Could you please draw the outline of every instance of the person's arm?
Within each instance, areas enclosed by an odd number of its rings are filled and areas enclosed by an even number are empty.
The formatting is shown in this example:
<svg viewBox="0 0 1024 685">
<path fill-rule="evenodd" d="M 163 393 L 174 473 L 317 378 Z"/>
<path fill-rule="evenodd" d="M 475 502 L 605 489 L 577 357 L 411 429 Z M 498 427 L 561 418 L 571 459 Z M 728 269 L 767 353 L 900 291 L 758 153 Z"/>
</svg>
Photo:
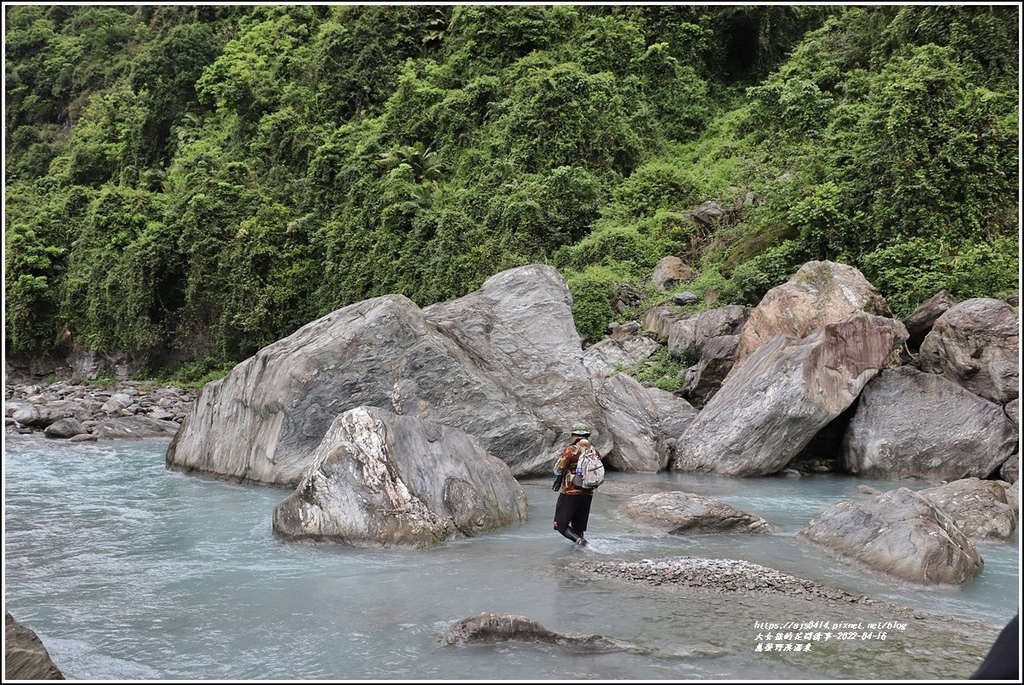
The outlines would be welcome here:
<svg viewBox="0 0 1024 685">
<path fill-rule="evenodd" d="M 562 452 L 554 467 L 554 471 L 557 475 L 564 472 L 575 450 L 575 446 L 571 445 L 565 448 Z"/>
<path fill-rule="evenodd" d="M 555 479 L 551 489 L 556 491 L 560 489 L 563 481 L 565 470 L 572 453 L 573 447 L 568 445 L 562 452 L 554 467 Z"/>
</svg>

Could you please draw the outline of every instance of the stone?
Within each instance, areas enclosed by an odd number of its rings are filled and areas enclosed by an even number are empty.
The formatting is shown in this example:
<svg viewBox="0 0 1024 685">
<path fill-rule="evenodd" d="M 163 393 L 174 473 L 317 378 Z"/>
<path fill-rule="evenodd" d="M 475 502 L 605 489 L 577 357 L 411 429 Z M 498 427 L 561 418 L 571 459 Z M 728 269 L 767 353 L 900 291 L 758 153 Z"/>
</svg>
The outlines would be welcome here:
<svg viewBox="0 0 1024 685">
<path fill-rule="evenodd" d="M 712 498 L 685 492 L 674 491 L 633 496 L 617 509 L 621 515 L 658 528 L 666 529 L 669 534 L 678 535 L 688 534 L 769 533 L 774 532 L 774 526 L 761 517 L 735 508 Z"/>
<path fill-rule="evenodd" d="M 1004 405 L 1019 397 L 1019 313 L 1015 308 L 1001 300 L 990 298 L 973 298 L 954 305 L 939 317 L 922 343 L 920 350 L 921 371 L 941 375 L 972 392 L 996 404 Z"/>
<path fill-rule="evenodd" d="M 995 481 L 972 478 L 964 478 L 939 486 L 917 491 L 920 495 L 926 497 L 952 517 L 962 532 L 969 538 L 976 541 L 1004 541 L 1012 536 L 1016 528 L 1016 515 L 1013 507 L 1008 503 L 1004 487 Z"/>
<path fill-rule="evenodd" d="M 9 612 L 5 612 L 5 664 L 4 681 L 61 680 L 65 679 L 59 668 L 53 663 L 47 650 L 35 632 L 15 620 Z"/>
<path fill-rule="evenodd" d="M 648 358 L 661 347 L 656 341 L 645 336 L 626 336 L 619 338 L 607 338 L 588 347 L 583 353 L 583 364 L 591 375 L 598 374 L 606 376 L 611 375 L 620 371 L 634 368 Z"/>
<path fill-rule="evenodd" d="M 666 256 L 661 259 L 655 267 L 651 275 L 651 281 L 660 292 L 668 292 L 682 282 L 692 281 L 694 277 L 693 269 L 684 263 L 678 256 Z"/>
<path fill-rule="evenodd" d="M 610 639 L 596 634 L 557 633 L 546 628 L 538 622 L 523 616 L 508 614 L 496 614 L 484 612 L 477 615 L 464 618 L 449 626 L 442 635 L 442 642 L 447 646 L 492 645 L 510 641 L 554 644 L 568 651 L 578 653 L 602 653 L 632 651 L 636 648 L 628 643 Z"/>
<path fill-rule="evenodd" d="M 1019 452 L 1010 456 L 1004 463 L 999 472 L 1001 478 L 1009 483 L 1016 484 L 1019 479 Z"/>
<path fill-rule="evenodd" d="M 960 586 L 967 584 L 983 571 L 983 561 L 976 548 L 959 528 L 951 517 L 927 498 L 907 488 L 898 488 L 862 502 L 842 502 L 826 510 L 814 518 L 797 534 L 799 538 L 813 543 L 873 570 L 906 581 L 927 586 L 935 585 Z"/>
<path fill-rule="evenodd" d="M 651 457 L 630 450 L 650 450 L 659 440 L 617 444 L 602 426 L 612 420 L 607 411 L 643 412 L 643 407 L 622 407 L 621 401 L 631 401 L 628 392 L 604 408 L 598 402 L 572 316 L 572 296 L 559 271 L 546 265 L 528 265 L 494 275 L 474 292 L 456 300 L 434 304 L 421 310 L 404 296 L 388 295 L 356 303 L 309 323 L 237 365 L 227 376 L 204 386 L 167 450 L 167 468 L 294 487 L 302 476 L 311 456 L 334 418 L 355 406 L 373 406 L 459 428 L 480 441 L 485 450 L 508 464 L 515 476 L 545 476 L 551 471 L 551 452 L 568 440 L 570 425 L 579 421 L 595 427 L 592 439 L 603 455 L 628 463 Z"/>
<path fill-rule="evenodd" d="M 613 470 L 638 472 L 657 472 L 663 470 L 669 462 L 671 453 L 664 434 L 660 426 L 659 413 L 660 409 L 651 399 L 649 390 L 628 374 L 619 373 L 594 380 L 595 393 L 598 403 L 604 410 L 605 419 L 601 427 L 619 449 L 611 453 L 601 451 L 605 465 Z"/>
<path fill-rule="evenodd" d="M 99 439 L 130 439 L 153 438 L 166 438 L 175 436 L 180 428 L 179 424 L 173 421 L 166 421 L 154 419 L 144 416 L 127 416 L 123 417 L 112 418 L 101 421 L 93 428 L 92 433 Z"/>
<path fill-rule="evenodd" d="M 701 301 L 699 297 L 691 291 L 685 291 L 674 294 L 670 299 L 673 304 L 681 306 L 685 306 L 697 303 Z"/>
<path fill-rule="evenodd" d="M 913 312 L 904 319 L 903 323 L 907 328 L 909 336 L 907 344 L 911 349 L 918 349 L 926 336 L 931 330 L 936 320 L 951 307 L 957 303 L 957 299 L 945 290 L 942 290 L 925 301 Z"/>
<path fill-rule="evenodd" d="M 698 414 L 678 443 L 673 469 L 739 476 L 760 476 L 780 472 L 817 433 L 853 403 L 866 383 L 891 361 L 892 351 L 900 348 L 907 337 L 902 324 L 889 318 L 859 313 L 840 323 L 827 325 L 802 339 L 780 335 L 756 350 L 743 366 L 733 368 L 718 391 Z"/>
<path fill-rule="evenodd" d="M 687 370 L 687 380 L 680 394 L 697 408 L 703 408 L 718 390 L 734 366 L 737 355 L 739 335 L 720 335 L 709 339 L 703 344 L 698 362 Z"/>
<path fill-rule="evenodd" d="M 688 317 L 682 315 L 677 307 L 663 305 L 650 308 L 643 312 L 640 322 L 643 330 L 651 334 L 654 339 L 662 343 L 666 342 L 672 326 L 678 321 Z"/>
<path fill-rule="evenodd" d="M 891 313 L 884 298 L 857 268 L 843 264 L 829 261 L 812 261 L 805 264 L 785 283 L 770 289 L 752 311 L 739 333 L 740 337 L 736 366 L 741 365 L 757 349 L 778 335 L 802 338 L 826 325 L 843 321 L 858 312 L 891 318 Z"/>
<path fill-rule="evenodd" d="M 921 372 L 908 365 L 881 372 L 864 387 L 842 440 L 841 458 L 844 469 L 865 478 L 884 479 L 917 478 L 928 480 L 952 480 L 968 477 L 986 477 L 995 471 L 1017 450 L 1017 432 L 1001 407 L 970 392 L 941 376 Z"/>
<path fill-rule="evenodd" d="M 457 537 L 469 537 L 527 520 L 526 495 L 504 462 L 486 453 L 479 443 L 459 429 L 408 416 L 398 416 L 378 407 L 357 407 L 336 417 L 311 458 L 309 467 L 294 493 L 276 506 L 273 515 L 273 532 L 286 540 L 323 540 L 356 546 L 429 546 Z"/>
<path fill-rule="evenodd" d="M 70 438 L 88 432 L 85 426 L 75 418 L 71 417 L 58 420 L 48 426 L 44 429 L 44 433 L 47 437 L 54 438 Z"/>
<path fill-rule="evenodd" d="M 674 357 L 682 359 L 697 359 L 708 340 L 723 336 L 734 335 L 740 330 L 747 319 L 750 309 L 740 305 L 729 305 L 722 307 L 703 311 L 695 315 L 681 319 L 672 324 L 668 332 L 667 343 L 669 354 Z"/>
</svg>

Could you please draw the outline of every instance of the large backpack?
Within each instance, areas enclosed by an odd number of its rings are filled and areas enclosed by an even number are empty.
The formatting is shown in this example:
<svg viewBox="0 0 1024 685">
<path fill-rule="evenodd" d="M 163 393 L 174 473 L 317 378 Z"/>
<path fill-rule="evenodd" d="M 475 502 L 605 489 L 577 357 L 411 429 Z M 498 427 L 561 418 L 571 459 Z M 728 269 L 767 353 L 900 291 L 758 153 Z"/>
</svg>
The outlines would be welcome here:
<svg viewBox="0 0 1024 685">
<path fill-rule="evenodd" d="M 587 489 L 594 489 L 598 487 L 603 483 L 605 475 L 605 469 L 603 463 L 592 445 L 582 449 L 577 463 L 575 475 L 573 481 L 574 485 Z"/>
</svg>

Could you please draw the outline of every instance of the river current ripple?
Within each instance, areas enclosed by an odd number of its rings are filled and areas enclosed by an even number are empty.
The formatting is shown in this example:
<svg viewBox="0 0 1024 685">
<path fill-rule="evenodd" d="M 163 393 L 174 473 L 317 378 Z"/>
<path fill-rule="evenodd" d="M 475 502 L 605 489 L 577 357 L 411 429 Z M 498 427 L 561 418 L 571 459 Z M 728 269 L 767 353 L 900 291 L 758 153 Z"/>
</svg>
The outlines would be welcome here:
<svg viewBox="0 0 1024 685">
<path fill-rule="evenodd" d="M 163 468 L 167 441 L 74 443 L 7 435 L 4 450 L 4 577 L 6 610 L 37 633 L 66 678 L 80 680 L 682 680 L 907 679 L 968 677 L 996 634 L 1019 607 L 1019 539 L 980 546 L 986 569 L 963 589 L 911 589 L 874 576 L 797 540 L 796 533 L 809 519 L 839 501 L 865 498 L 855 488 L 863 482 L 880 490 L 925 484 L 866 481 L 832 475 L 799 478 L 731 479 L 675 473 L 610 475 L 595 500 L 586 550 L 577 550 L 551 529 L 554 494 L 546 478 L 522 482 L 529 499 L 529 522 L 477 538 L 452 541 L 432 549 L 372 550 L 281 542 L 272 535 L 270 515 L 287 491 L 182 475 Z M 582 561 L 649 561 L 679 557 L 741 560 L 926 614 L 966 621 L 939 634 L 935 621 L 914 621 L 887 636 L 843 641 L 765 637 L 764 625 L 846 620 L 853 614 L 826 605 L 750 595 L 726 596 L 584 576 L 573 571 Z M 669 536 L 641 529 L 616 515 L 615 509 L 633 494 L 675 490 L 694 491 L 762 516 L 778 527 L 777 534 L 761 536 Z M 441 634 L 456 620 L 483 612 L 520 614 L 562 633 L 596 633 L 640 647 L 628 653 L 572 654 L 554 645 L 513 643 L 460 649 L 442 645 Z M 764 651 L 765 642 L 811 644 L 810 651 Z"/>
</svg>

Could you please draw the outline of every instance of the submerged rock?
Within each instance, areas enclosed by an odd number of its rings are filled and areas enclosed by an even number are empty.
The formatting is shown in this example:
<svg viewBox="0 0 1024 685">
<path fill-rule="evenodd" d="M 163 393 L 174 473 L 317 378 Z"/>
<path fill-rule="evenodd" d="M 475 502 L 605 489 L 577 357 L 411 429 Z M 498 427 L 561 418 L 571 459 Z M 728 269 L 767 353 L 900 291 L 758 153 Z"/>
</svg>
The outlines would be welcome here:
<svg viewBox="0 0 1024 685">
<path fill-rule="evenodd" d="M 461 619 L 449 627 L 442 636 L 443 643 L 449 646 L 470 645 L 490 645 L 509 641 L 550 643 L 576 653 L 600 653 L 630 651 L 635 649 L 632 645 L 595 634 L 581 634 L 559 633 L 549 630 L 536 621 L 523 616 L 508 614 L 485 613 Z"/>
</svg>

